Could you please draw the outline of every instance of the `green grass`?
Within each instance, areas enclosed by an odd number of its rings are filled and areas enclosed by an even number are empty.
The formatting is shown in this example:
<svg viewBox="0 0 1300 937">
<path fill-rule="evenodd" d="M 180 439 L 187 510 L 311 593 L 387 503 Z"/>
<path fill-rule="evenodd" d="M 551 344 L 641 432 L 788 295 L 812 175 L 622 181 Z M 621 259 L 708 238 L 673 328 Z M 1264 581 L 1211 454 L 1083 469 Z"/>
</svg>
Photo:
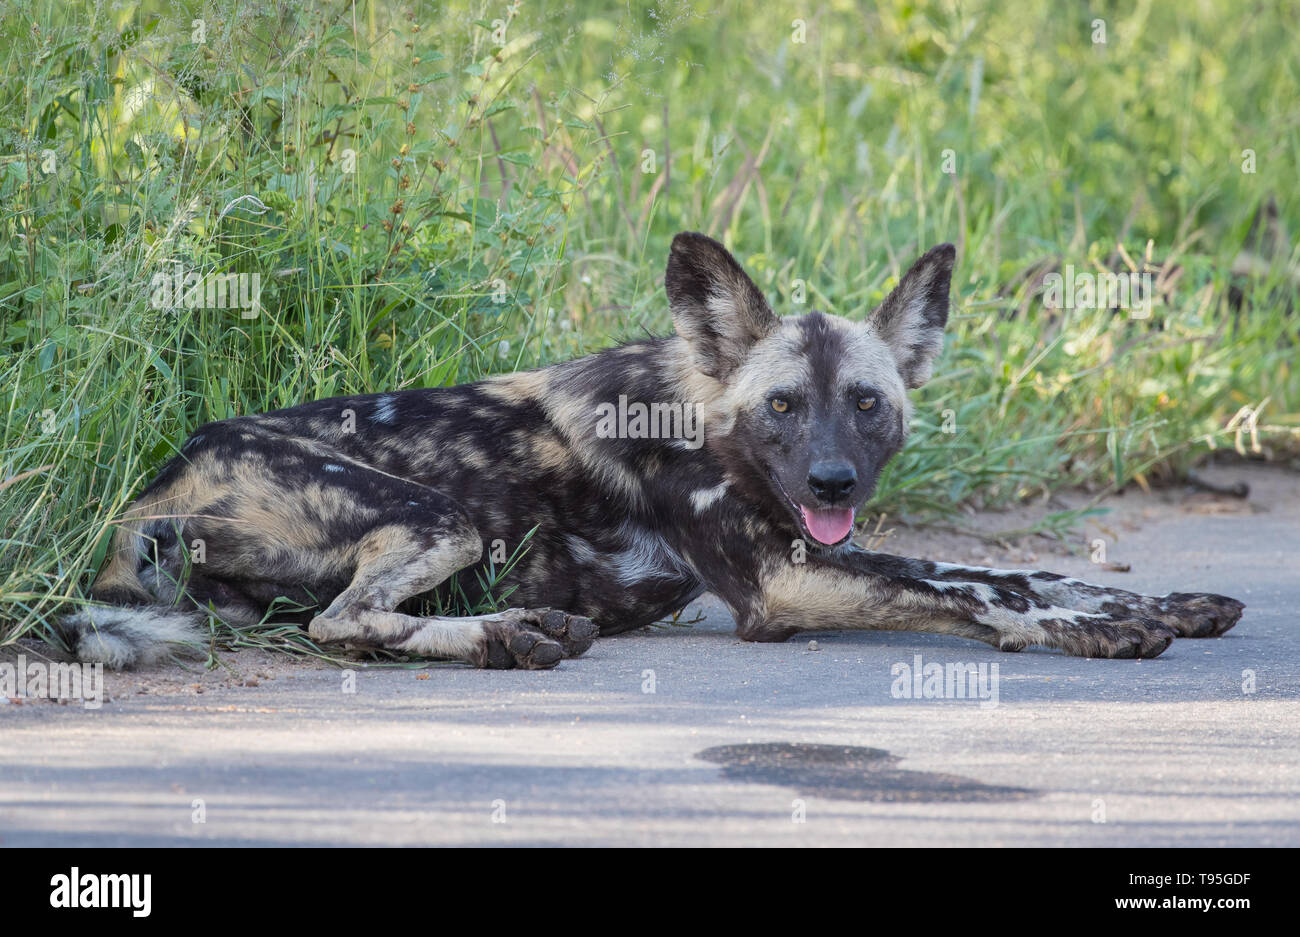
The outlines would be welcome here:
<svg viewBox="0 0 1300 937">
<path fill-rule="evenodd" d="M 700 229 L 726 240 L 782 312 L 814 307 L 861 317 L 928 245 L 952 240 L 960 250 L 951 338 L 935 380 L 919 394 L 913 442 L 888 470 L 872 510 L 935 518 L 965 503 L 992 507 L 1079 483 L 1099 488 L 1175 473 L 1211 449 L 1236 443 L 1242 407 L 1253 407 L 1264 453 L 1294 449 L 1300 420 L 1294 247 L 1247 243 L 1252 218 L 1272 197 L 1284 227 L 1300 230 L 1295 181 L 1300 145 L 1300 77 L 1281 5 L 1104 3 L 1066 12 L 1033 2 L 770 5 L 567 3 L 412 3 L 123 2 L 115 6 L 10 0 L 0 12 L 0 433 L 0 644 L 36 631 L 60 602 L 79 597 L 128 498 L 201 422 L 333 394 L 453 383 L 561 359 L 670 325 L 660 283 L 667 246 L 676 230 Z M 1149 257 L 1176 278 L 1145 321 L 1104 310 L 1048 311 L 1036 295 L 1035 275 L 1068 263 L 1082 271 Z M 262 313 L 151 308 L 151 277 L 174 260 L 190 271 L 259 273 Z M 1093 43 L 1094 17 L 1106 19 L 1106 43 Z"/>
</svg>

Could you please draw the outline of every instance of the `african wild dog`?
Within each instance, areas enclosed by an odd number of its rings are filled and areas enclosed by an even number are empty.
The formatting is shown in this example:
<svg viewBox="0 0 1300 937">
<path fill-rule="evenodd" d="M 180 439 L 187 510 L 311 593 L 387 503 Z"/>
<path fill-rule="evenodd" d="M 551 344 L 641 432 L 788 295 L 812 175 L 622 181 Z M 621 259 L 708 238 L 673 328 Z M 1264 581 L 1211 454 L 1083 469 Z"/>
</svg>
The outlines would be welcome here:
<svg viewBox="0 0 1300 937">
<path fill-rule="evenodd" d="M 1176 593 L 1157 598 L 1105 588 L 1044 572 L 967 568 L 864 551 L 850 541 L 855 513 L 872 494 L 882 467 L 903 446 L 911 411 L 907 392 L 928 380 L 947 319 L 954 248 L 945 244 L 929 250 L 863 323 L 819 313 L 779 318 L 725 247 L 702 234 L 682 233 L 673 240 L 664 281 L 677 334 L 625 344 L 580 359 L 460 386 L 334 398 L 201 426 L 131 507 L 91 595 L 104 602 L 64 618 L 65 634 L 81 656 L 121 667 L 153 658 L 169 642 L 193 637 L 206 609 L 233 623 L 258 622 L 278 595 L 310 610 L 296 614 L 313 638 L 496 667 L 546 668 L 585 651 L 596 637 L 644 627 L 710 590 L 732 610 L 742 639 L 780 642 L 800 631 L 872 628 L 937 632 L 974 638 L 1011 652 L 1037 644 L 1091 657 L 1155 657 L 1177 636 L 1219 635 L 1237 623 L 1244 605 L 1222 595 Z M 505 581 L 523 608 L 477 617 L 428 616 L 428 599 L 442 595 L 453 572 L 476 567 L 494 540 L 517 546 L 534 527 L 531 545 Z M 627 415 L 638 404 L 667 404 L 698 416 L 704 444 L 624 425 L 621 433 L 600 425 L 617 403 Z M 195 540 L 204 544 L 204 563 L 187 562 Z"/>
</svg>

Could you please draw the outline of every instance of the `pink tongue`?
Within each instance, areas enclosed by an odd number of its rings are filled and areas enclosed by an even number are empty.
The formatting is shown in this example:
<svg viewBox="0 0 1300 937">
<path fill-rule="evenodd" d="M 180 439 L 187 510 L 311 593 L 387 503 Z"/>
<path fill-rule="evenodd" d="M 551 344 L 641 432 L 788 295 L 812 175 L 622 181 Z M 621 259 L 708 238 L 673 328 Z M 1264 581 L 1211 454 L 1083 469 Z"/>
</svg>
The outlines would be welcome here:
<svg viewBox="0 0 1300 937">
<path fill-rule="evenodd" d="M 801 505 L 800 509 L 805 525 L 814 538 L 823 544 L 832 545 L 845 538 L 853 527 L 854 511 L 849 507 L 841 508 L 810 509 Z"/>
</svg>

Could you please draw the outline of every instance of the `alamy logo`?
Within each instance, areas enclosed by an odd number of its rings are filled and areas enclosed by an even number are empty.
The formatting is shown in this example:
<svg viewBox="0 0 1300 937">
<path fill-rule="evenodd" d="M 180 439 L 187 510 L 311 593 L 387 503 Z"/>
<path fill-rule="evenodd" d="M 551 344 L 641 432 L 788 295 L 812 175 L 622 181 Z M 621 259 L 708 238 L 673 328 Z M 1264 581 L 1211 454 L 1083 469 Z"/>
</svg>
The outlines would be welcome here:
<svg viewBox="0 0 1300 937">
<path fill-rule="evenodd" d="M 891 686 L 891 696 L 896 699 L 979 699 L 981 709 L 996 708 L 999 702 L 999 663 L 924 663 L 922 655 L 916 654 L 911 665 L 905 662 L 893 663 L 890 676 L 896 677 Z"/>
<path fill-rule="evenodd" d="M 50 905 L 54 908 L 130 908 L 134 917 L 148 917 L 151 910 L 151 874 L 82 874 L 75 865 L 68 874 L 56 874 L 49 880 L 52 887 Z"/>
<path fill-rule="evenodd" d="M 1064 274 L 1055 272 L 1047 274 L 1043 282 L 1043 301 L 1045 306 L 1054 309 L 1110 309 L 1117 308 L 1130 310 L 1131 317 L 1140 319 L 1149 317 L 1153 293 L 1153 282 L 1150 272 L 1093 273 L 1089 271 L 1077 272 L 1072 264 L 1066 264 Z"/>
<path fill-rule="evenodd" d="M 150 305 L 156 309 L 240 309 L 242 319 L 255 319 L 260 311 L 261 273 L 212 273 L 205 275 L 192 271 L 186 271 L 180 262 L 175 262 L 175 269 L 158 271 L 151 279 Z"/>
<path fill-rule="evenodd" d="M 45 661 L 27 661 L 25 655 L 19 655 L 15 662 L 0 662 L 0 702 L 13 698 L 35 698 L 81 700 L 85 709 L 101 708 L 103 696 L 103 663 L 57 663 Z"/>
<path fill-rule="evenodd" d="M 697 449 L 703 444 L 703 426 L 697 415 L 695 405 L 689 402 L 658 403 L 628 402 L 627 395 L 619 395 L 618 403 L 604 402 L 596 407 L 597 418 L 596 433 L 599 438 L 640 439 L 682 439 L 687 449 Z"/>
</svg>

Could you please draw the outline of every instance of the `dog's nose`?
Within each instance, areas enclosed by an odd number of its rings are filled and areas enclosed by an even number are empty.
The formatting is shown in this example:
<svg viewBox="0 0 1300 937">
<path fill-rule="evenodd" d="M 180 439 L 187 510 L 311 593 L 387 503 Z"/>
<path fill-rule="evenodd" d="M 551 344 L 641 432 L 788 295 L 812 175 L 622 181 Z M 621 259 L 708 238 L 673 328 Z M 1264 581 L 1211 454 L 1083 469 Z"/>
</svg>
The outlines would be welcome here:
<svg viewBox="0 0 1300 937">
<path fill-rule="evenodd" d="M 856 472 L 852 464 L 845 462 L 834 463 L 818 462 L 811 465 L 807 484 L 814 495 L 825 502 L 834 502 L 851 494 L 857 482 Z"/>
</svg>

